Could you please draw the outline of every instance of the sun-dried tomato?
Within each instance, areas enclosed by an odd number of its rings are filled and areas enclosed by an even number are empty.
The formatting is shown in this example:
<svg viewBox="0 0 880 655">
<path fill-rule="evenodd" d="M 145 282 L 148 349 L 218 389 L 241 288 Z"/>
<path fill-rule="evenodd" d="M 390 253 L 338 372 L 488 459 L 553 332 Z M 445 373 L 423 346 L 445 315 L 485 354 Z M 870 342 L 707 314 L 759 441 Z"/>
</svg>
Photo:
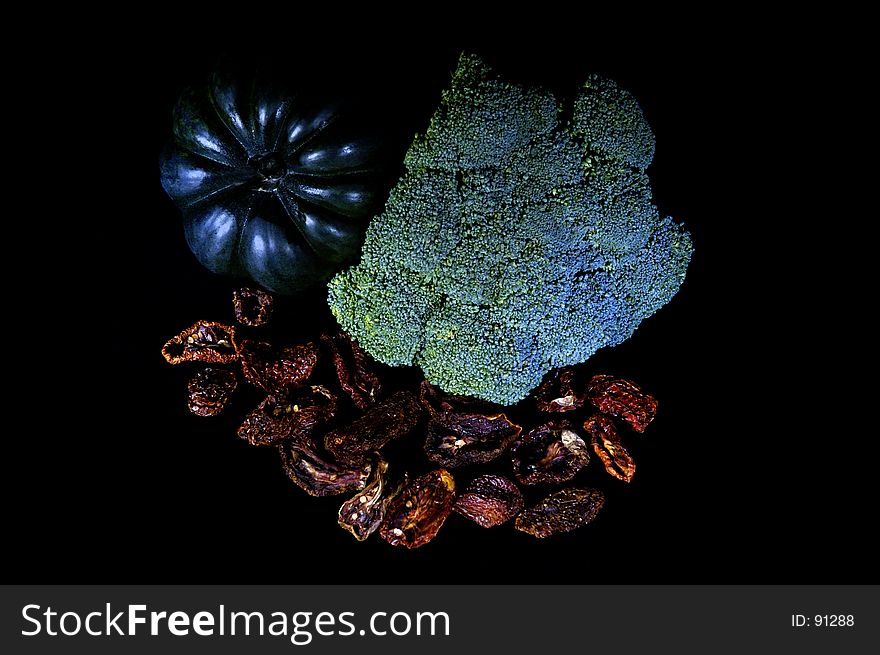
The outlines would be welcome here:
<svg viewBox="0 0 880 655">
<path fill-rule="evenodd" d="M 555 369 L 549 373 L 543 382 L 533 393 L 537 410 L 544 412 L 568 412 L 578 409 L 584 405 L 586 395 L 584 389 L 578 390 L 576 386 L 576 370 L 572 367 L 564 367 Z"/>
<path fill-rule="evenodd" d="M 487 528 L 493 527 L 506 522 L 518 514 L 523 509 L 523 497 L 518 487 L 507 478 L 499 475 L 486 474 L 474 479 L 457 499 L 454 508 L 456 512 L 472 520 L 482 527 Z"/>
<path fill-rule="evenodd" d="M 611 418 L 602 414 L 597 414 L 584 422 L 584 429 L 591 434 L 591 445 L 594 451 L 602 461 L 607 473 L 625 482 L 630 482 L 634 475 L 636 466 L 634 461 L 624 445 Z"/>
<path fill-rule="evenodd" d="M 365 487 L 372 468 L 371 463 L 367 462 L 355 467 L 345 466 L 322 457 L 317 451 L 313 444 L 306 443 L 291 439 L 284 442 L 278 446 L 284 471 L 295 484 L 313 496 L 329 496 L 360 490 Z"/>
<path fill-rule="evenodd" d="M 232 363 L 238 359 L 238 350 L 235 340 L 235 327 L 208 321 L 199 321 L 166 342 L 162 349 L 162 354 L 168 363 L 175 365 L 184 362 L 200 362 L 216 364 L 227 364 Z"/>
<path fill-rule="evenodd" d="M 237 381 L 235 375 L 232 371 L 222 369 L 207 368 L 196 373 L 189 381 L 187 386 L 188 392 L 188 408 L 194 414 L 200 416 L 214 416 L 218 414 L 224 409 L 237 386 Z"/>
<path fill-rule="evenodd" d="M 596 375 L 590 381 L 588 388 L 588 398 L 601 412 L 609 414 L 626 422 L 634 431 L 642 433 L 656 416 L 657 408 L 657 402 L 655 398 L 641 391 L 640 387 L 631 381 L 607 375 Z"/>
<path fill-rule="evenodd" d="M 250 340 L 243 340 L 239 348 L 244 377 L 247 382 L 276 397 L 284 397 L 305 383 L 311 375 L 317 362 L 318 353 L 317 346 L 313 343 L 280 348 L 276 348 L 269 343 Z"/>
<path fill-rule="evenodd" d="M 588 488 L 568 488 L 554 492 L 534 506 L 520 513 L 515 522 L 516 529 L 539 538 L 545 538 L 557 533 L 568 532 L 593 522 L 604 503 L 604 494 L 599 490 Z"/>
<path fill-rule="evenodd" d="M 547 422 L 535 428 L 515 441 L 510 451 L 514 474 L 518 481 L 526 485 L 550 483 L 557 484 L 570 480 L 583 468 L 589 464 L 589 451 L 585 442 L 568 420 Z"/>
<path fill-rule="evenodd" d="M 324 443 L 326 449 L 340 461 L 353 464 L 361 461 L 369 452 L 380 449 L 389 442 L 409 434 L 418 424 L 422 411 L 419 403 L 413 394 L 407 391 L 398 391 L 377 405 L 370 408 L 359 418 L 346 427 L 335 430 L 326 435 Z"/>
<path fill-rule="evenodd" d="M 450 468 L 485 463 L 494 459 L 506 450 L 522 431 L 521 426 L 514 424 L 503 414 L 488 416 L 477 414 L 450 412 L 437 412 L 429 422 L 424 447 L 426 454 L 431 461 Z"/>
<path fill-rule="evenodd" d="M 371 356 L 367 353 L 346 332 L 340 332 L 334 335 L 322 335 L 321 340 L 331 352 L 337 377 L 342 388 L 358 409 L 365 410 L 377 402 L 382 390 L 382 385 L 375 371 L 377 365 Z"/>
<path fill-rule="evenodd" d="M 401 484 L 389 486 L 387 473 L 388 469 L 388 463 L 381 458 L 373 465 L 373 476 L 371 480 L 363 490 L 341 505 L 338 515 L 338 522 L 340 526 L 351 533 L 358 541 L 362 541 L 379 528 L 386 514 L 387 505 L 402 488 Z"/>
<path fill-rule="evenodd" d="M 498 415 L 502 412 L 502 406 L 471 397 L 458 395 L 447 394 L 425 380 L 420 383 L 419 400 L 432 418 L 439 414 L 454 412 L 469 414 Z"/>
<path fill-rule="evenodd" d="M 419 396 L 420 402 L 432 418 L 439 413 L 455 411 L 447 399 L 449 397 L 442 393 L 438 387 L 430 384 L 427 380 L 423 380 L 420 385 Z"/>
<path fill-rule="evenodd" d="M 336 396 L 324 387 L 315 385 L 298 391 L 290 397 L 280 400 L 270 396 L 264 399 L 259 406 L 248 415 L 238 430 L 238 436 L 253 445 L 273 445 L 286 438 L 292 438 L 302 441 L 310 439 L 318 428 L 326 424 L 334 417 L 336 410 Z"/>
<path fill-rule="evenodd" d="M 254 327 L 263 325 L 269 321 L 272 312 L 274 299 L 272 295 L 262 290 L 245 287 L 235 291 L 233 295 L 233 305 L 236 321 L 244 325 Z"/>
<path fill-rule="evenodd" d="M 385 518 L 380 528 L 380 536 L 391 545 L 400 545 L 410 548 L 418 548 L 430 542 L 436 535 L 448 516 L 453 506 L 455 498 L 455 483 L 450 473 L 441 468 L 409 481 L 387 507 Z"/>
</svg>

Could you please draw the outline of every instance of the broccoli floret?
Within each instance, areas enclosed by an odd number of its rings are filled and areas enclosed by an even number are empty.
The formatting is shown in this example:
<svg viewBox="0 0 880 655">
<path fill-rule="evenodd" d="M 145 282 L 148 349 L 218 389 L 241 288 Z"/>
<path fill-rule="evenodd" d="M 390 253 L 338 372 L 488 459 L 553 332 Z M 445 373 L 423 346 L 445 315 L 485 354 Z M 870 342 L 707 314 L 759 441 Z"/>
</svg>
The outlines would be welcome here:
<svg viewBox="0 0 880 655">
<path fill-rule="evenodd" d="M 329 284 L 329 303 L 339 323 L 375 358 L 392 365 L 415 364 L 422 368 L 428 380 L 448 391 L 509 405 L 525 397 L 551 368 L 585 361 L 600 348 L 617 344 L 628 338 L 642 321 L 670 300 L 682 284 L 693 249 L 688 231 L 670 219 L 661 217 L 653 203 L 646 169 L 654 154 L 654 138 L 634 98 L 611 81 L 592 76 L 581 90 L 566 124 L 557 99 L 543 90 L 527 89 L 498 79 L 478 58 L 464 55 L 424 136 L 417 136 L 405 159 L 406 173 L 392 191 L 384 212 L 369 224 L 360 264 L 338 274 Z"/>
<path fill-rule="evenodd" d="M 574 103 L 571 133 L 581 138 L 586 150 L 599 153 L 644 171 L 652 161 L 655 147 L 654 136 L 637 103 L 632 95 L 624 91 L 613 81 L 593 75 L 584 84 Z"/>
</svg>

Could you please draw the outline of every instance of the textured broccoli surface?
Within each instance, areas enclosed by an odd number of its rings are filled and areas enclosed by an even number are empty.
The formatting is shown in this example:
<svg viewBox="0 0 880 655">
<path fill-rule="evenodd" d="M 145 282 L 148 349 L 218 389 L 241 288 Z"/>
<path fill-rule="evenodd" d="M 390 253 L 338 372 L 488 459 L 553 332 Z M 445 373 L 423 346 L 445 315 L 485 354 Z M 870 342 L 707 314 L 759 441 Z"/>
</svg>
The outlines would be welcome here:
<svg viewBox="0 0 880 655">
<path fill-rule="evenodd" d="M 392 191 L 384 212 L 369 225 L 360 263 L 338 274 L 329 285 L 329 305 L 340 324 L 373 356 L 390 365 L 417 364 L 429 381 L 448 391 L 509 405 L 525 397 L 551 368 L 582 362 L 602 347 L 617 344 L 630 337 L 640 322 L 670 300 L 682 284 L 693 249 L 689 233 L 670 218 L 662 218 L 653 203 L 646 170 L 654 154 L 654 137 L 635 99 L 611 81 L 593 75 L 581 88 L 567 121 L 562 122 L 562 107 L 549 92 L 504 82 L 476 57 L 463 56 L 424 136 L 417 136 L 405 159 L 406 173 Z"/>
</svg>

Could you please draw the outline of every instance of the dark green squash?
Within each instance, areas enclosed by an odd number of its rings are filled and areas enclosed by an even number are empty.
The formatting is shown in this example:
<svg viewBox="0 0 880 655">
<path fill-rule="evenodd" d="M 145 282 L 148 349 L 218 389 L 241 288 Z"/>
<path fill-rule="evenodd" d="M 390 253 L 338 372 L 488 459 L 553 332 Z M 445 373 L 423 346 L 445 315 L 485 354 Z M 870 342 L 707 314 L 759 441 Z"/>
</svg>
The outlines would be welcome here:
<svg viewBox="0 0 880 655">
<path fill-rule="evenodd" d="M 380 128 L 372 126 L 350 106 L 346 109 L 338 102 L 321 102 L 284 92 L 276 83 L 254 76 L 243 77 L 216 72 L 207 86 L 184 92 L 173 115 L 174 140 L 161 156 L 161 185 L 183 213 L 186 240 L 192 252 L 205 267 L 219 274 L 248 277 L 271 291 L 290 295 L 328 278 L 358 255 L 367 223 L 384 201 L 388 188 L 389 148 Z"/>
</svg>

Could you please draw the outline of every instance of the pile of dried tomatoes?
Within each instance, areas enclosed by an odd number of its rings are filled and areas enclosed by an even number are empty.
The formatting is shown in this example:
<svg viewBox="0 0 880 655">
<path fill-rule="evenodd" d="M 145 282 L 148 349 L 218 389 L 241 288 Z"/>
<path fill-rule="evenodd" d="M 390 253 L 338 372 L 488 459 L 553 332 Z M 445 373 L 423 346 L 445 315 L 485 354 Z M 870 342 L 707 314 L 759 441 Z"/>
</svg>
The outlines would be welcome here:
<svg viewBox="0 0 880 655">
<path fill-rule="evenodd" d="M 256 331 L 272 319 L 275 299 L 264 291 L 246 288 L 234 292 L 233 303 L 236 325 L 201 320 L 167 341 L 161 352 L 169 363 L 199 362 L 209 365 L 195 373 L 187 384 L 189 411 L 198 416 L 214 416 L 223 411 L 242 380 L 266 396 L 241 422 L 237 435 L 252 445 L 277 447 L 284 472 L 294 484 L 313 496 L 352 494 L 339 508 L 338 523 L 360 541 L 376 532 L 389 544 L 417 548 L 431 541 L 453 511 L 488 529 L 513 520 L 515 529 L 542 538 L 591 523 L 606 501 L 602 490 L 581 486 L 562 487 L 526 509 L 520 487 L 568 484 L 596 455 L 610 476 L 629 483 L 637 467 L 620 435 L 619 426 L 641 434 L 655 418 L 658 402 L 630 381 L 606 375 L 584 376 L 583 366 L 555 369 L 518 407 L 507 408 L 466 397 L 450 395 L 422 380 L 414 387 L 389 389 L 385 383 L 389 369 L 373 360 L 346 333 L 326 334 L 309 343 L 278 345 L 260 338 L 244 338 L 243 331 Z M 403 439 L 418 439 L 428 460 L 439 468 L 411 478 L 404 464 L 390 464 L 386 446 Z M 509 475 L 490 473 L 467 476 L 467 468 L 506 458 Z M 326 384 L 315 384 L 315 370 L 321 365 L 333 368 Z M 469 481 L 460 489 L 455 476 Z M 521 404 L 530 406 L 531 412 L 517 411 Z"/>
</svg>

